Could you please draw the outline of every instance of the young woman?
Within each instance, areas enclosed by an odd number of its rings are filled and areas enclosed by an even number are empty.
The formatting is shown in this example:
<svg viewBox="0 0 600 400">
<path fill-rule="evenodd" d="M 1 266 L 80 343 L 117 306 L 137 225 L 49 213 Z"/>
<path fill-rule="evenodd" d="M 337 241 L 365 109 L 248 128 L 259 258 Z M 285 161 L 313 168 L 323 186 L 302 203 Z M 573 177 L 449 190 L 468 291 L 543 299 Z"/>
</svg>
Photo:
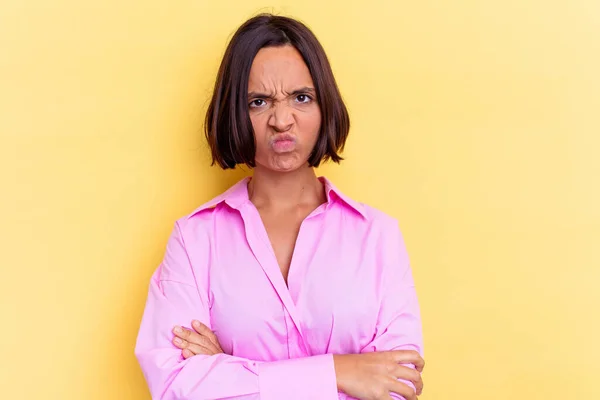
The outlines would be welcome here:
<svg viewBox="0 0 600 400">
<path fill-rule="evenodd" d="M 262 14 L 245 22 L 236 32 L 228 46 L 219 71 L 205 126 L 214 162 L 224 168 L 234 168 L 238 163 L 250 166 L 253 173 L 216 198 L 176 222 L 163 261 L 153 276 L 136 346 L 136 354 L 154 399 L 361 399 L 415 398 L 422 388 L 422 336 L 419 309 L 408 258 L 397 222 L 382 212 L 348 198 L 324 177 L 317 177 L 314 168 L 327 159 L 338 163 L 349 129 L 349 118 L 324 51 L 311 30 L 294 19 Z"/>
</svg>

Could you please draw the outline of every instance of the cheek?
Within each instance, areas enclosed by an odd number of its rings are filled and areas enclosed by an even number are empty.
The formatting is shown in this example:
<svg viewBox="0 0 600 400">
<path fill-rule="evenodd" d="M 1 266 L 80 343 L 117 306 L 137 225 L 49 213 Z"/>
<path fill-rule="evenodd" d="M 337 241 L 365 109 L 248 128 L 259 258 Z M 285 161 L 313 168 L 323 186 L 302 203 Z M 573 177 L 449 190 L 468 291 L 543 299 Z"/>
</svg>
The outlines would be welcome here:
<svg viewBox="0 0 600 400">
<path fill-rule="evenodd" d="M 251 115 L 250 117 L 257 145 L 264 139 L 267 134 L 267 125 L 266 120 L 263 115 L 257 114 L 259 115 Z"/>
<path fill-rule="evenodd" d="M 321 123 L 321 114 L 319 109 L 317 111 L 307 114 L 304 117 L 302 124 L 306 134 L 308 135 L 316 141 L 320 131 Z"/>
</svg>

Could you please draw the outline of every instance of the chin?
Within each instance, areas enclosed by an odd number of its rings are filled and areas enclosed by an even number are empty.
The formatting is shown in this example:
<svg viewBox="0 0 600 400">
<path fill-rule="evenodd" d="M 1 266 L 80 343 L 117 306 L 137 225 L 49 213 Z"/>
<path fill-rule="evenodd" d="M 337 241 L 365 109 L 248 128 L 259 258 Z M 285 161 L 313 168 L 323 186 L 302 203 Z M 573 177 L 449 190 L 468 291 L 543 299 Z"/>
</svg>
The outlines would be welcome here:
<svg viewBox="0 0 600 400">
<path fill-rule="evenodd" d="M 299 164 L 295 163 L 291 164 L 283 164 L 279 163 L 281 164 L 270 166 L 269 169 L 270 169 L 277 172 L 292 172 L 297 170 L 303 167 L 305 165 L 303 164 Z"/>
<path fill-rule="evenodd" d="M 308 164 L 308 160 L 301 161 L 296 157 L 277 157 L 270 160 L 266 163 L 259 163 L 264 168 L 276 172 L 292 172 L 307 166 Z"/>
</svg>

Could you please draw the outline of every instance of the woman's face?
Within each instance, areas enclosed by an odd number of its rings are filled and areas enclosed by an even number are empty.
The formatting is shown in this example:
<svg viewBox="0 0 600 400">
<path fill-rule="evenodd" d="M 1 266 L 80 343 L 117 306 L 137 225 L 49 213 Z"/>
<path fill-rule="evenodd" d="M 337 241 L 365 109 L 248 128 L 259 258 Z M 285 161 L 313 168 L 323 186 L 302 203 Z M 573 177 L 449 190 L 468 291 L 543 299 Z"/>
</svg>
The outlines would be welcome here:
<svg viewBox="0 0 600 400">
<path fill-rule="evenodd" d="M 257 54 L 250 69 L 248 91 L 249 113 L 256 140 L 256 155 L 255 160 L 257 168 L 266 168 L 273 171 L 283 172 L 292 171 L 305 166 L 318 138 L 321 121 L 321 115 L 312 78 L 308 69 L 299 52 L 292 46 L 262 48 Z"/>
</svg>

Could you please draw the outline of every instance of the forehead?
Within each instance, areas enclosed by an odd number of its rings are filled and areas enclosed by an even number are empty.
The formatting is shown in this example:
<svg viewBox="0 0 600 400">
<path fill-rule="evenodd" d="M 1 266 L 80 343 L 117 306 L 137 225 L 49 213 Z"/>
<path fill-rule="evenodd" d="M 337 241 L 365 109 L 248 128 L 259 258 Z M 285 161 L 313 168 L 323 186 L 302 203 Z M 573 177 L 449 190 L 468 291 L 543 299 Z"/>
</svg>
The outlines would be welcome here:
<svg viewBox="0 0 600 400">
<path fill-rule="evenodd" d="M 261 48 L 252 62 L 249 78 L 249 90 L 261 88 L 267 88 L 275 86 L 281 87 L 281 85 L 290 86 L 312 86 L 313 82 L 308 68 L 301 55 L 295 47 L 287 45 L 287 46 Z"/>
</svg>

